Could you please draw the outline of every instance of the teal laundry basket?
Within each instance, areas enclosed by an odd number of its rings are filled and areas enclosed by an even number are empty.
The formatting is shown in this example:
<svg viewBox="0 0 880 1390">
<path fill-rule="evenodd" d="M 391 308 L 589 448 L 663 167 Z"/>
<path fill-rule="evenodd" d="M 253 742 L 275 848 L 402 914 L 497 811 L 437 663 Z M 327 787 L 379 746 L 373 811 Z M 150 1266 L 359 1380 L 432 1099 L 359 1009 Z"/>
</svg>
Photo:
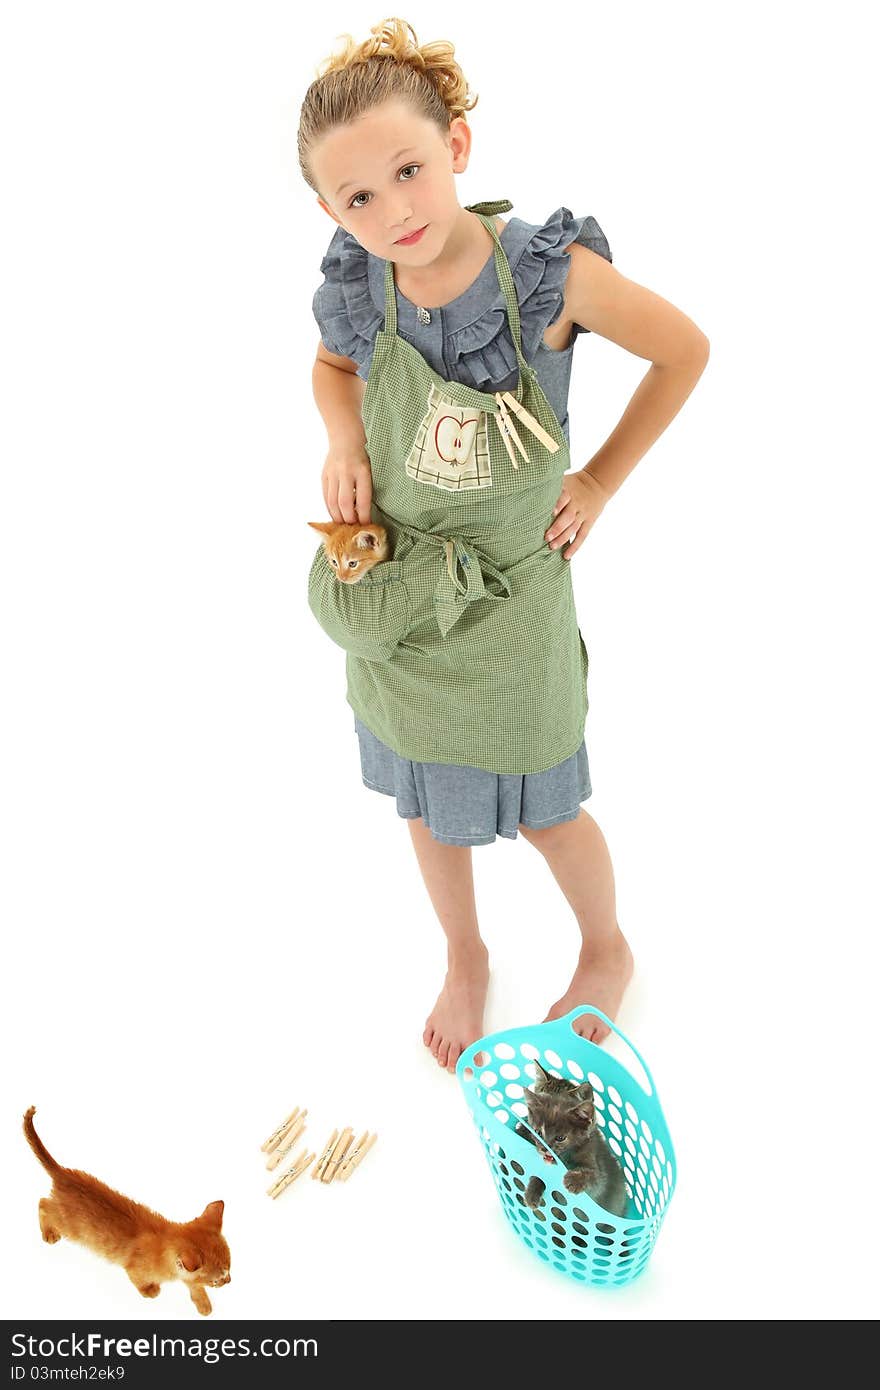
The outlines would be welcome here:
<svg viewBox="0 0 880 1390">
<path fill-rule="evenodd" d="M 597 1286 L 621 1286 L 630 1282 L 645 1269 L 676 1186 L 676 1162 L 671 1138 L 649 1069 L 634 1045 L 603 1012 L 585 1004 L 559 1020 L 500 1032 L 479 1039 L 461 1054 L 456 1072 L 482 1144 L 507 1221 L 526 1246 L 555 1269 L 582 1283 Z M 564 1186 L 565 1165 L 557 1158 L 551 1168 L 527 1138 L 513 1131 L 517 1121 L 531 1132 L 523 1091 L 534 1081 L 536 1060 L 549 1072 L 577 1083 L 588 1080 L 593 1087 L 597 1120 L 610 1147 L 624 1167 L 628 1207 L 622 1218 L 606 1211 L 586 1193 L 569 1193 Z M 647 1090 L 615 1056 L 574 1032 L 573 1021 L 587 1012 L 605 1021 L 638 1058 L 648 1084 Z M 537 1211 L 526 1207 L 523 1195 L 533 1175 L 545 1182 L 544 1203 Z"/>
</svg>

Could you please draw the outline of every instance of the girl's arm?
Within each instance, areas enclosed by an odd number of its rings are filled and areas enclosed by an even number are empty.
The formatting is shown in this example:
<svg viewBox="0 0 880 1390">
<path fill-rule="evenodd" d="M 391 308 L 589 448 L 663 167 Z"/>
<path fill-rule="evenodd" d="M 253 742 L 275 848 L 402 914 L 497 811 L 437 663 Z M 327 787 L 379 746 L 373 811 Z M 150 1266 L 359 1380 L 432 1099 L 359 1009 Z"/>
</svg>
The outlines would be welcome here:
<svg viewBox="0 0 880 1390">
<path fill-rule="evenodd" d="M 356 375 L 358 364 L 351 359 L 330 353 L 320 341 L 312 374 L 313 394 L 328 433 L 329 450 L 322 472 L 322 489 L 327 509 L 334 521 L 367 524 L 371 519 L 372 480 L 361 410 L 365 387 L 364 381 Z"/>
<path fill-rule="evenodd" d="M 558 548 L 575 535 L 563 556 L 568 560 L 578 550 L 602 508 L 683 406 L 707 364 L 710 340 L 687 315 L 660 296 L 621 275 L 604 257 L 575 242 L 567 248 L 572 260 L 566 280 L 562 320 L 577 323 L 652 363 L 611 435 L 583 469 L 567 474 L 552 523 L 545 535 L 552 548 Z"/>
</svg>

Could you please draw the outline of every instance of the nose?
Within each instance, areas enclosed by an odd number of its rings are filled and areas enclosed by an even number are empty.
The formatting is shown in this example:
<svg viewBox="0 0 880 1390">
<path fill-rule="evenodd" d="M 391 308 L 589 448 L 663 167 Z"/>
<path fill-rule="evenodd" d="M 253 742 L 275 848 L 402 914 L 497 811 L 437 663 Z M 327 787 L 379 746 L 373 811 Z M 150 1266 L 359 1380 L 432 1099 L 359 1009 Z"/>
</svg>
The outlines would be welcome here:
<svg viewBox="0 0 880 1390">
<path fill-rule="evenodd" d="M 406 226 L 407 222 L 412 220 L 412 207 L 407 203 L 392 210 L 393 215 L 390 221 L 390 229 L 392 232 L 396 231 L 397 237 L 407 235 L 415 229 L 414 225 Z"/>
</svg>

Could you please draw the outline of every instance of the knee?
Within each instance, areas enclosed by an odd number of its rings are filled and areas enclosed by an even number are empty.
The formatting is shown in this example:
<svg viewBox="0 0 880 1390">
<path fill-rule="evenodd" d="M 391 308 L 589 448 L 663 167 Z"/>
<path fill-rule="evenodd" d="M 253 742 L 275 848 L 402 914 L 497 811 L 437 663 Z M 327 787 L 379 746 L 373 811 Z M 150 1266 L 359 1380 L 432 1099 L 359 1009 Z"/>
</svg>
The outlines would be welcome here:
<svg viewBox="0 0 880 1390">
<path fill-rule="evenodd" d="M 530 827 L 520 823 L 518 829 L 526 840 L 542 853 L 550 852 L 562 842 L 569 827 L 567 822 L 561 824 L 539 828 Z"/>
</svg>

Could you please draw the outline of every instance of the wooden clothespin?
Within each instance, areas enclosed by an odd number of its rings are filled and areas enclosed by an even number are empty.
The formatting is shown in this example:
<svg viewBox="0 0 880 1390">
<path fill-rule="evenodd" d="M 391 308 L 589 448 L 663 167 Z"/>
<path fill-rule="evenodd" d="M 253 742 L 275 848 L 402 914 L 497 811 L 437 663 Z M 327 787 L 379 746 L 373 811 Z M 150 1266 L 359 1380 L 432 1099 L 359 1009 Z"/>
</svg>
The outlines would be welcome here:
<svg viewBox="0 0 880 1390">
<path fill-rule="evenodd" d="M 344 1170 L 340 1175 L 341 1181 L 347 1181 L 353 1172 L 362 1162 L 366 1155 L 376 1142 L 378 1135 L 374 1133 L 368 1139 L 365 1135 L 348 1157 L 344 1166 Z"/>
<path fill-rule="evenodd" d="M 518 418 L 544 445 L 550 453 L 555 453 L 560 447 L 557 441 L 552 438 L 536 419 L 508 390 L 499 394 Z"/>
<path fill-rule="evenodd" d="M 503 395 L 500 393 L 496 393 L 496 397 L 498 401 L 499 407 L 505 421 L 509 435 L 516 445 L 523 458 L 528 462 L 530 458 L 514 425 L 513 420 L 507 408 Z M 514 467 L 518 466 L 514 459 Z"/>
<path fill-rule="evenodd" d="M 303 1111 L 300 1115 L 284 1133 L 276 1148 L 269 1155 L 266 1165 L 267 1169 L 272 1170 L 283 1160 L 299 1140 L 305 1128 L 305 1117 L 308 1111 Z"/>
<path fill-rule="evenodd" d="M 328 1160 L 339 1137 L 339 1131 L 335 1129 L 321 1152 L 321 1156 L 314 1168 L 312 1172 L 312 1178 L 316 1179 L 320 1177 L 324 1167 Z"/>
<path fill-rule="evenodd" d="M 308 1153 L 304 1151 L 294 1162 L 277 1180 L 267 1191 L 268 1195 L 275 1199 L 310 1166 L 315 1157 L 315 1153 Z"/>
<path fill-rule="evenodd" d="M 348 1150 L 341 1163 L 336 1175 L 339 1180 L 344 1181 L 347 1176 L 349 1168 L 353 1160 L 363 1147 L 368 1137 L 369 1132 L 365 1131 L 353 1146 Z"/>
<path fill-rule="evenodd" d="M 292 1122 L 300 1114 L 299 1107 L 295 1107 L 294 1109 L 265 1142 L 261 1146 L 261 1152 L 270 1152 L 278 1143 L 284 1132 Z"/>
<path fill-rule="evenodd" d="M 494 417 L 514 469 L 518 469 L 518 462 L 511 443 L 510 417 L 507 412 L 500 393 L 496 392 L 495 397 L 499 407 L 499 414 Z"/>
<path fill-rule="evenodd" d="M 342 1132 L 330 1156 L 321 1175 L 321 1181 L 325 1183 L 332 1182 L 340 1164 L 348 1150 L 353 1137 L 353 1130 L 347 1126 Z"/>
</svg>

